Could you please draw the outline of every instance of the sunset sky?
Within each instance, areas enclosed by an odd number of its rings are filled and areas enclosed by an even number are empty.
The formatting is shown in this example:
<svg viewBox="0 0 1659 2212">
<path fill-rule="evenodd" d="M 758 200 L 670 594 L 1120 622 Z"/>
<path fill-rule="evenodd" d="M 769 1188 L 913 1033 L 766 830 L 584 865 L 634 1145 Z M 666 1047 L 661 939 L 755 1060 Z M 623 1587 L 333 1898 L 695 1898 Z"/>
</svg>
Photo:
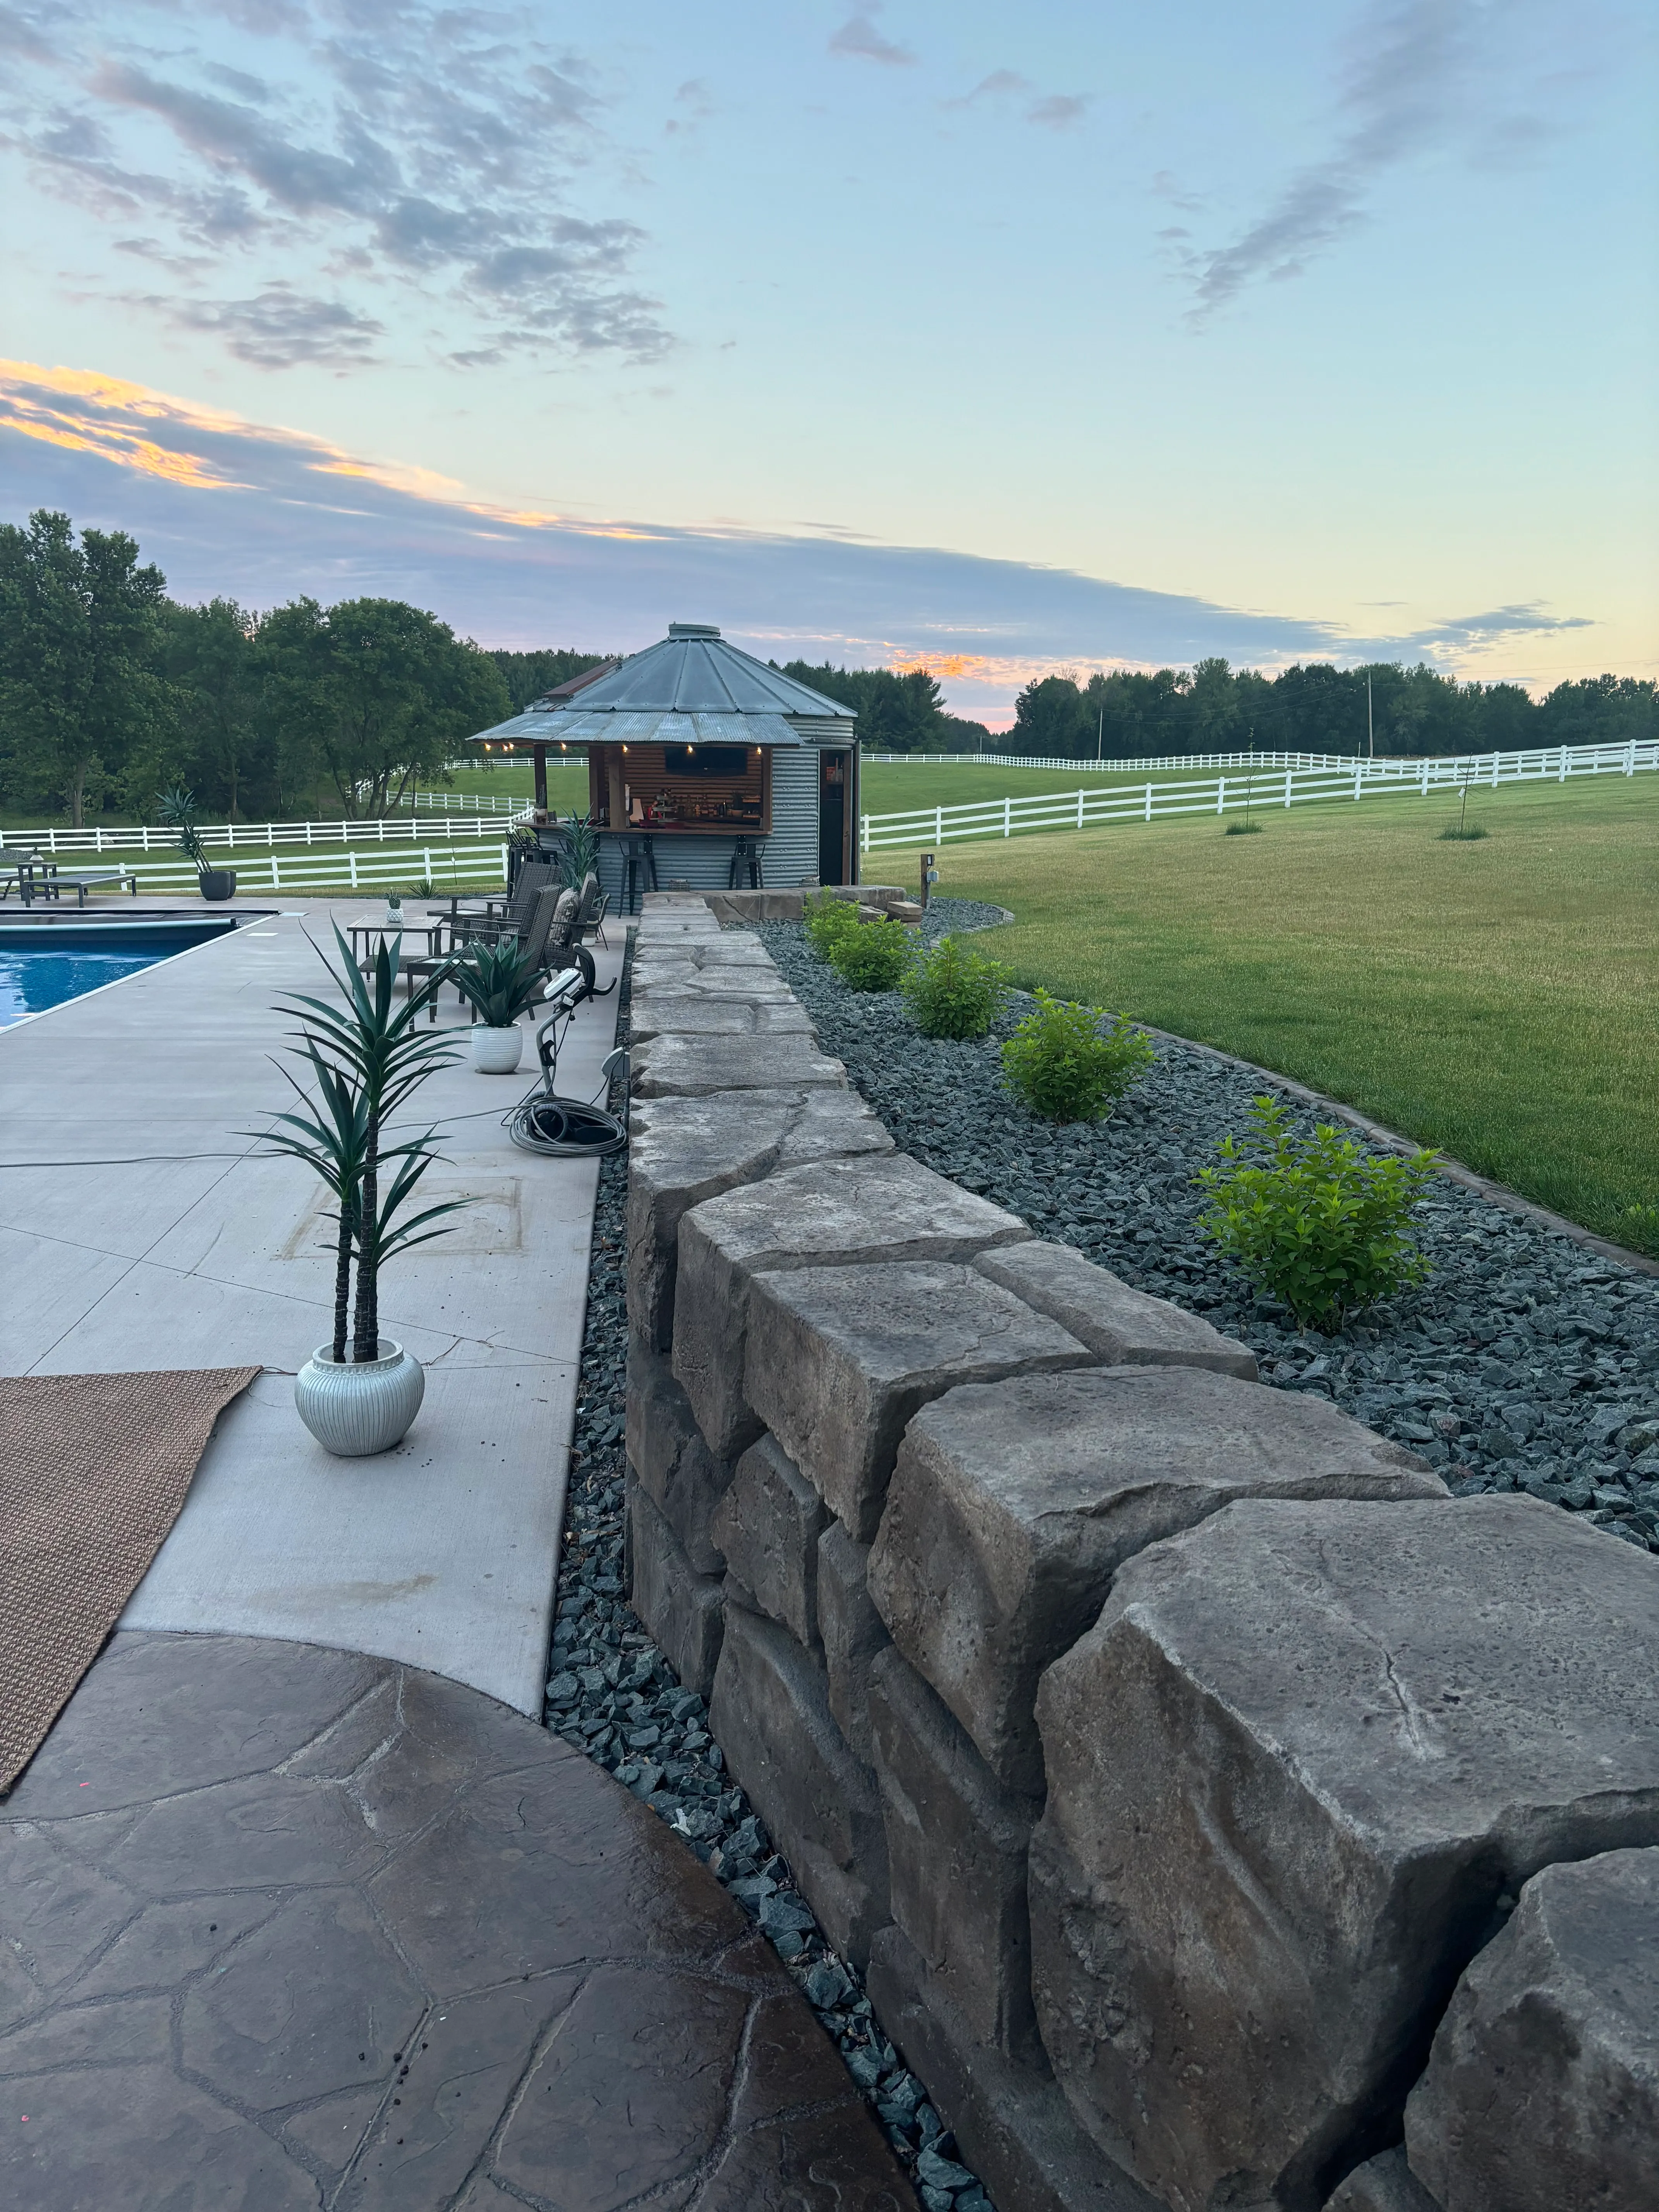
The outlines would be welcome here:
<svg viewBox="0 0 1659 2212">
<path fill-rule="evenodd" d="M 763 654 L 935 665 L 958 710 L 1006 722 L 1019 682 L 1049 667 L 1387 656 L 1544 687 L 1565 675 L 1659 672 L 1656 55 L 1652 11 L 1592 0 L 1413 0 L 1369 7 L 1168 0 L 1159 8 L 896 0 L 881 8 L 546 4 L 495 9 L 305 0 L 0 5 L 8 277 L 0 307 L 0 518 L 45 504 L 133 530 L 181 597 L 410 596 L 486 644 L 638 647 L 677 618 L 710 619 Z"/>
</svg>

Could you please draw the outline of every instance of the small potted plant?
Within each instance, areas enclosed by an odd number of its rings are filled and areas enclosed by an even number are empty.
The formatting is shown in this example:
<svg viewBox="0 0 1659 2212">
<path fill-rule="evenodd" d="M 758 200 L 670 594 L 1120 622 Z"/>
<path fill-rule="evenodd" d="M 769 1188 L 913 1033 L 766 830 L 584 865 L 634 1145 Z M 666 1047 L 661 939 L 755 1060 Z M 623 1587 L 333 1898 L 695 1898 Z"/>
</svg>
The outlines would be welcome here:
<svg viewBox="0 0 1659 2212">
<path fill-rule="evenodd" d="M 418 985 L 400 1007 L 394 1000 L 398 961 L 387 945 L 379 946 L 369 978 L 359 972 L 337 927 L 338 967 L 322 957 L 346 998 L 344 1009 L 301 994 L 283 1008 L 302 1017 L 295 1054 L 310 1072 L 314 1089 L 288 1075 L 301 1100 L 301 1110 L 277 1117 L 265 1144 L 311 1166 L 333 1199 L 336 1229 L 335 1312 L 331 1342 L 318 1347 L 295 1376 L 295 1406 L 308 1431 L 333 1455 L 360 1457 L 392 1449 L 410 1427 L 424 1396 L 424 1372 L 411 1354 L 379 1333 L 379 1272 L 386 1259 L 445 1233 L 454 1224 L 433 1225 L 470 1201 L 453 1200 L 401 1218 L 437 1153 L 434 1129 L 416 1130 L 388 1145 L 383 1139 L 388 1121 L 432 1074 L 455 1059 L 447 1036 L 416 1026 L 442 980 L 437 974 Z"/>
<path fill-rule="evenodd" d="M 237 878 L 234 871 L 212 867 L 197 826 L 198 810 L 193 792 L 179 786 L 157 796 L 158 814 L 162 824 L 177 832 L 178 847 L 198 871 L 199 892 L 205 901 L 224 902 L 234 896 Z"/>
<path fill-rule="evenodd" d="M 389 931 L 399 934 L 403 930 L 404 919 L 401 891 L 394 888 L 388 890 L 386 896 L 386 924 Z"/>
<path fill-rule="evenodd" d="M 471 1031 L 472 1066 L 478 1073 L 512 1073 L 520 1065 L 524 1032 L 517 1026 L 519 1018 L 536 1002 L 544 988 L 544 970 L 523 958 L 516 940 L 508 939 L 471 945 L 452 967 L 447 976 L 470 1004 L 479 1020 Z"/>
</svg>

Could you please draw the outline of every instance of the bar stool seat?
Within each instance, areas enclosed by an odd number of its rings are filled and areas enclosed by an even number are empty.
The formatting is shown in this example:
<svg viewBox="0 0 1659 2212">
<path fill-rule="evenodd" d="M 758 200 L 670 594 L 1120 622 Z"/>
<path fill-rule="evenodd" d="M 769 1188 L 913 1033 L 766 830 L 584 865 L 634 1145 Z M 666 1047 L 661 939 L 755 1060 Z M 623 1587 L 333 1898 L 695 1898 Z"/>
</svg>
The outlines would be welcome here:
<svg viewBox="0 0 1659 2212">
<path fill-rule="evenodd" d="M 739 835 L 734 839 L 728 874 L 728 890 L 740 889 L 742 876 L 746 867 L 750 888 L 764 889 L 763 858 L 765 842 L 764 837 Z"/>
</svg>

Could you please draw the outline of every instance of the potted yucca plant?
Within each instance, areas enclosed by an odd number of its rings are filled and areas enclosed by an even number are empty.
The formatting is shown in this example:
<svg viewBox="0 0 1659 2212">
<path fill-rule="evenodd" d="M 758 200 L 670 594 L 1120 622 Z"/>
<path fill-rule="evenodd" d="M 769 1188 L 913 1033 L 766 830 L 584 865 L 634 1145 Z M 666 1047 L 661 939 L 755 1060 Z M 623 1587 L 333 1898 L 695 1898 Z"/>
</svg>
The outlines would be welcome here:
<svg viewBox="0 0 1659 2212">
<path fill-rule="evenodd" d="M 452 965 L 448 976 L 479 1018 L 471 1033 L 472 1065 L 478 1073 L 512 1073 L 520 1065 L 524 1032 L 517 1026 L 520 1018 L 540 997 L 545 978 L 542 968 L 523 958 L 516 940 L 509 939 L 470 945 Z"/>
<path fill-rule="evenodd" d="M 234 871 L 212 866 L 197 825 L 199 812 L 193 791 L 177 786 L 157 795 L 157 812 L 162 825 L 175 830 L 179 848 L 198 871 L 199 891 L 204 901 L 224 902 L 234 896 L 237 878 Z"/>
<path fill-rule="evenodd" d="M 301 1102 L 300 1110 L 279 1115 L 265 1143 L 313 1168 L 334 1202 L 336 1269 L 332 1340 L 315 1350 L 295 1378 L 295 1407 L 313 1437 L 336 1455 L 358 1456 L 390 1449 L 407 1433 L 424 1395 L 424 1371 L 399 1344 L 380 1334 L 379 1270 L 386 1260 L 447 1232 L 454 1224 L 434 1225 L 470 1201 L 451 1200 L 406 1212 L 438 1151 L 431 1127 L 386 1142 L 386 1123 L 429 1077 L 456 1059 L 449 1036 L 416 1026 L 443 979 L 434 973 L 398 1006 L 393 997 L 399 964 L 396 950 L 381 944 L 365 978 L 337 927 L 337 965 L 321 957 L 345 994 L 344 1008 L 297 994 L 282 1009 L 301 1017 L 297 1043 L 289 1048 L 310 1073 L 312 1089 L 284 1068 Z"/>
</svg>

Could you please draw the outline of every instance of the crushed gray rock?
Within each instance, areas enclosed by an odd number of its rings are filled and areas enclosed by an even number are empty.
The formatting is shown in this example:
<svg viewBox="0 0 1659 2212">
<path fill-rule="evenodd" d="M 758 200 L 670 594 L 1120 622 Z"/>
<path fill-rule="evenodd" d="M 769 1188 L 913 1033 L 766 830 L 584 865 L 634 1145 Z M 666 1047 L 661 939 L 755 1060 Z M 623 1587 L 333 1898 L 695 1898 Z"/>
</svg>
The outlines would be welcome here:
<svg viewBox="0 0 1659 2212">
<path fill-rule="evenodd" d="M 854 994 L 809 949 L 799 925 L 771 923 L 757 931 L 815 1023 L 823 1052 L 837 1057 L 902 1149 L 964 1187 L 1023 1216 L 1038 1237 L 1073 1245 L 1136 1288 L 1194 1311 L 1255 1352 L 1265 1382 L 1321 1395 L 1433 1464 L 1455 1493 L 1529 1492 L 1645 1550 L 1659 1551 L 1659 1280 L 1589 1255 L 1565 1237 L 1446 1180 L 1437 1180 L 1421 1211 L 1425 1244 L 1433 1271 L 1427 1283 L 1327 1338 L 1299 1331 L 1286 1309 L 1256 1294 L 1196 1231 L 1202 1196 L 1193 1182 L 1224 1134 L 1240 1130 L 1260 1080 L 1195 1048 L 1161 1041 L 1152 1073 L 1103 1124 L 1056 1126 L 1031 1115 L 1003 1088 L 997 1046 L 1030 1004 L 1018 995 L 995 1035 L 979 1043 L 921 1039 L 897 994 Z M 1002 912 L 976 901 L 936 900 L 921 927 L 927 936 L 993 926 Z M 1291 1101 L 1294 1125 L 1310 1129 L 1316 1115 Z"/>
</svg>

